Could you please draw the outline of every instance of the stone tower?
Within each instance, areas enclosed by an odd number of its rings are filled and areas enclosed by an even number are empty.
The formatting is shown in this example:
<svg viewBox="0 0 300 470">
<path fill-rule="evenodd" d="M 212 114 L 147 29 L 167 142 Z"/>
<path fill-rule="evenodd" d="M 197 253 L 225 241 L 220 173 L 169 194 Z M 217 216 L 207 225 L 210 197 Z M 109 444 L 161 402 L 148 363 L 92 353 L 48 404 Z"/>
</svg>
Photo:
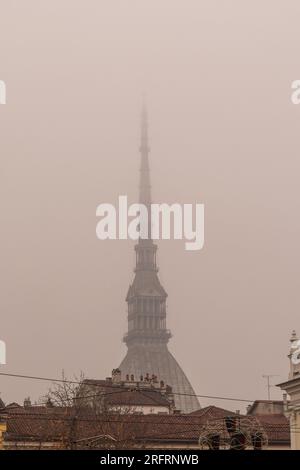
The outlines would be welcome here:
<svg viewBox="0 0 300 470">
<path fill-rule="evenodd" d="M 128 351 L 119 367 L 123 377 L 127 374 L 133 374 L 137 380 L 146 374 L 155 375 L 173 388 L 176 408 L 180 409 L 185 414 L 199 409 L 200 405 L 191 385 L 183 371 L 173 356 L 169 351 L 167 345 L 172 333 L 166 328 L 166 302 L 167 294 L 162 286 L 158 277 L 157 258 L 157 246 L 151 238 L 145 239 L 140 238 L 135 247 L 136 259 L 135 274 L 133 282 L 129 288 L 126 299 L 128 306 L 128 331 L 124 338 Z M 147 113 L 144 106 L 142 113 L 140 154 L 141 154 L 139 201 L 147 207 L 150 215 L 151 193 L 149 163 L 148 126 Z M 152 220 L 148 220 L 149 228 Z"/>
</svg>

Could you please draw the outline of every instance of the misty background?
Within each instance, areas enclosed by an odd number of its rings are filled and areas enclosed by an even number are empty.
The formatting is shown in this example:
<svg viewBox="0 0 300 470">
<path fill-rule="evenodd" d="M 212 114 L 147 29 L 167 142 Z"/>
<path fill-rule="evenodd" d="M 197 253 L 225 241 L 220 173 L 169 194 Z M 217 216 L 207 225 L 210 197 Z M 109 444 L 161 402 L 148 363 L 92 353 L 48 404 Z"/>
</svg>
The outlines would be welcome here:
<svg viewBox="0 0 300 470">
<path fill-rule="evenodd" d="M 290 104 L 291 82 L 300 78 L 299 45 L 299 1 L 132 0 L 128 1 L 102 0 L 0 0 L 0 78 L 7 84 L 7 106 L 0 106 L 0 164 L 1 254 L 0 337 L 7 345 L 7 363 L 0 372 L 59 377 L 63 368 L 69 377 L 82 371 L 89 377 L 104 378 L 119 364 L 127 351 L 121 339 L 127 328 L 125 295 L 134 273 L 134 241 L 99 241 L 96 237 L 96 206 L 103 202 L 117 203 L 119 195 L 127 194 L 131 203 L 138 197 L 140 112 L 143 92 L 147 95 L 151 152 L 150 156 L 153 202 L 205 203 L 205 247 L 201 252 L 185 252 L 184 241 L 158 241 L 160 278 L 168 294 L 167 322 L 174 335 L 169 345 L 198 394 L 239 397 L 251 400 L 267 398 L 266 383 L 261 374 L 279 374 L 271 380 L 275 384 L 287 378 L 290 330 L 299 329 L 300 292 L 299 151 L 300 107 Z M 28 395 L 35 401 L 48 390 L 49 383 L 0 376 L 0 392 L 4 402 L 21 401 Z M 230 409 L 244 409 L 246 404 L 200 399 L 201 405 L 217 404 Z M 272 389 L 272 398 L 280 399 L 282 392 Z"/>
</svg>

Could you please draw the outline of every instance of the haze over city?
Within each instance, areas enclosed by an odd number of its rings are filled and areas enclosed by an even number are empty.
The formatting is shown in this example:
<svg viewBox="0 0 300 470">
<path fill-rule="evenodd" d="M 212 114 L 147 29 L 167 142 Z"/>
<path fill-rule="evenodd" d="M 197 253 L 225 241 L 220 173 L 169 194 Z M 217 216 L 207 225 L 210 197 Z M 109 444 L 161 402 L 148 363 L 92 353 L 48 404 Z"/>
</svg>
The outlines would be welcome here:
<svg viewBox="0 0 300 470">
<path fill-rule="evenodd" d="M 121 339 L 127 330 L 126 293 L 134 275 L 134 241 L 96 239 L 96 207 L 103 202 L 117 204 L 119 195 L 128 195 L 129 202 L 137 202 L 139 178 L 140 115 L 144 93 L 148 106 L 151 181 L 153 202 L 205 203 L 205 244 L 201 251 L 185 251 L 184 240 L 159 240 L 158 261 L 160 279 L 167 292 L 167 325 L 173 335 L 168 347 L 182 367 L 197 394 L 240 398 L 252 400 L 268 398 L 263 374 L 275 374 L 272 384 L 287 379 L 290 330 L 299 326 L 299 234 L 299 141 L 300 107 L 291 104 L 291 83 L 300 76 L 297 66 L 300 4 L 295 0 L 283 11 L 281 1 L 183 1 L 175 0 L 88 1 L 84 10 L 80 0 L 42 2 L 35 0 L 23 2 L 2 0 L 0 8 L 0 77 L 7 85 L 7 104 L 0 107 L 1 294 L 0 299 L 1 323 L 0 338 L 7 343 L 7 363 L 0 372 L 60 378 L 62 368 L 69 377 L 82 371 L 89 377 L 104 378 L 119 365 L 127 350 Z M 6 402 L 21 402 L 29 394 L 33 402 L 46 393 L 49 383 L 0 376 L 1 398 Z M 202 406 L 215 403 L 230 409 L 244 409 L 246 404 L 199 398 Z M 271 396 L 280 400 L 282 392 L 272 387 Z"/>
</svg>

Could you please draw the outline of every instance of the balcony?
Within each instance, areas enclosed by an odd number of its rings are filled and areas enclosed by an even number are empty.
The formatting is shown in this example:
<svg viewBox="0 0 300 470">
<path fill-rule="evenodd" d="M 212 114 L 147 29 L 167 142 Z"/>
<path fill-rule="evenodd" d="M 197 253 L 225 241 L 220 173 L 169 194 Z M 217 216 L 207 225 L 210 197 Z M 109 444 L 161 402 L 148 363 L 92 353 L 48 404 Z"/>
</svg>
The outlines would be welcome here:
<svg viewBox="0 0 300 470">
<path fill-rule="evenodd" d="M 161 341 L 159 340 L 165 341 L 169 340 L 172 336 L 171 331 L 168 329 L 161 329 L 157 330 L 153 329 L 133 329 L 123 336 L 123 342 L 127 343 L 127 342 L 135 339 L 139 340 L 156 340 Z"/>
</svg>

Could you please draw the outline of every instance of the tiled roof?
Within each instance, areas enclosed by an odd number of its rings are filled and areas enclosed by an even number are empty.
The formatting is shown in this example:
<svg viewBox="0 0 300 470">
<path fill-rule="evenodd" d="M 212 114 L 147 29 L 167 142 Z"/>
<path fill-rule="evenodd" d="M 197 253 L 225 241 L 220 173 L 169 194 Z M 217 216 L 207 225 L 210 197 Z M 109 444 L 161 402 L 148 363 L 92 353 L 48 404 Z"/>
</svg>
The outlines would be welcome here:
<svg viewBox="0 0 300 470">
<path fill-rule="evenodd" d="M 6 410 L 7 430 L 5 438 L 9 440 L 35 440 L 48 442 L 52 441 L 59 440 L 64 431 L 67 427 L 67 422 L 63 419 L 70 416 L 70 408 L 49 408 L 42 406 L 36 406 L 23 408 L 19 406 L 8 406 Z"/>
<path fill-rule="evenodd" d="M 255 400 L 250 406 L 247 412 L 247 414 L 253 414 L 254 410 L 261 404 L 274 405 L 281 405 L 283 408 L 283 401 L 281 400 Z"/>
<path fill-rule="evenodd" d="M 282 414 L 262 414 L 253 416 L 249 415 L 246 415 L 247 418 L 257 420 L 261 424 L 265 431 L 268 437 L 269 443 L 282 442 L 290 443 L 290 431 L 289 422 L 287 418 Z M 201 416 L 207 420 L 212 419 L 219 419 L 223 418 L 227 416 L 240 416 L 235 413 L 231 411 L 221 408 L 214 406 L 209 406 L 190 414 L 193 415 Z M 271 402 L 281 404 L 283 401 L 273 401 Z M 269 401 L 265 400 L 266 403 L 270 403 Z"/>
<path fill-rule="evenodd" d="M 153 406 L 160 406 L 169 407 L 170 405 L 169 401 L 159 393 L 149 390 L 139 391 L 133 390 L 135 391 L 125 391 L 118 393 L 114 393 L 113 395 L 107 396 L 107 400 L 110 405 L 129 405 L 138 406 L 142 405 Z"/>
<path fill-rule="evenodd" d="M 127 436 L 129 435 L 136 440 L 141 441 L 147 440 L 188 441 L 196 441 L 198 440 L 202 422 L 202 418 L 185 415 L 115 415 L 111 414 L 96 417 L 85 412 L 78 415 L 76 421 L 76 439 L 88 438 L 100 434 L 109 434 L 113 436 L 118 436 L 120 427 L 125 425 Z M 51 441 L 64 440 L 69 434 L 69 430 L 72 417 L 72 410 L 55 407 L 53 408 L 35 409 L 34 407 L 20 410 L 12 410 L 8 411 L 7 427 L 7 440 L 39 440 Z"/>
<path fill-rule="evenodd" d="M 205 408 L 200 412 L 187 415 L 139 415 L 127 414 L 123 415 L 115 414 L 96 416 L 85 410 L 78 411 L 74 420 L 74 408 L 44 407 L 11 408 L 7 410 L 7 428 L 6 439 L 10 441 L 30 440 L 41 441 L 66 441 L 70 436 L 70 424 L 73 423 L 77 441 L 88 439 L 98 435 L 109 435 L 120 440 L 120 431 L 124 439 L 124 430 L 126 430 L 126 439 L 131 439 L 137 442 L 149 441 L 148 443 L 156 441 L 184 443 L 196 444 L 204 425 L 211 420 L 220 419 L 233 412 L 212 406 Z M 289 423 L 283 415 L 261 415 L 257 417 L 247 416 L 247 419 L 259 420 L 266 433 L 270 444 L 289 444 Z"/>
<path fill-rule="evenodd" d="M 290 428 L 288 419 L 282 414 L 269 414 L 265 415 L 256 415 L 255 417 L 260 423 L 263 427 L 268 436 L 269 443 L 284 442 L 290 443 Z"/>
<path fill-rule="evenodd" d="M 190 415 L 195 416 L 201 416 L 203 419 L 208 420 L 211 418 L 218 419 L 224 418 L 226 416 L 234 416 L 234 415 L 238 416 L 238 414 L 232 411 L 217 407 L 213 405 L 212 405 L 190 413 Z"/>
</svg>

